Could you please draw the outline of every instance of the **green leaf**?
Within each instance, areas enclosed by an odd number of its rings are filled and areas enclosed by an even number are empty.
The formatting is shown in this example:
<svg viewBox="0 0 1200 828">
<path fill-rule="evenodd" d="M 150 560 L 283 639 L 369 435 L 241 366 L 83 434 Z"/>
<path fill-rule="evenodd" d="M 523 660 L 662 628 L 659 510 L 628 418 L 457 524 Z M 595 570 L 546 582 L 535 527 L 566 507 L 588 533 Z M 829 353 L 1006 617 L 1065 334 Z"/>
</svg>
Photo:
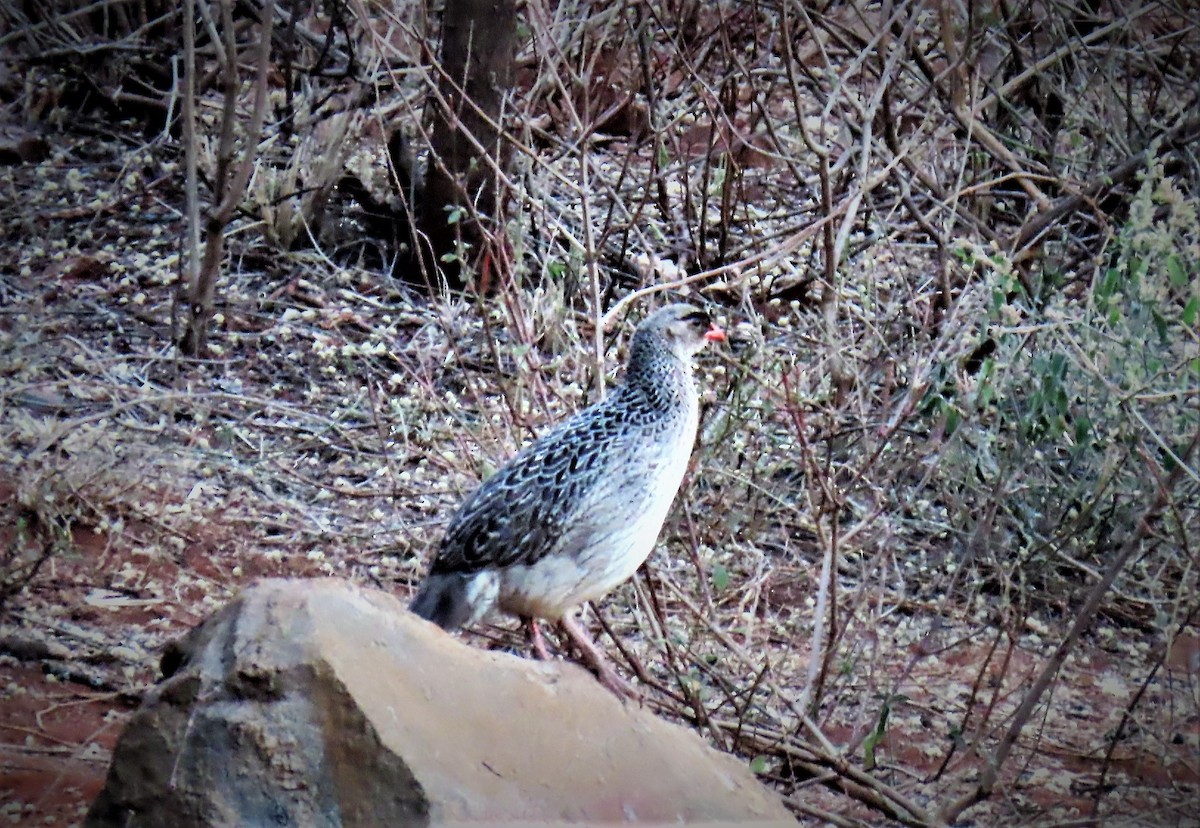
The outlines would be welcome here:
<svg viewBox="0 0 1200 828">
<path fill-rule="evenodd" d="M 730 580 L 730 575 L 728 569 L 723 565 L 718 563 L 713 566 L 712 573 L 712 585 L 719 591 L 723 591 L 729 586 Z"/>
<path fill-rule="evenodd" d="M 961 414 L 956 407 L 949 407 L 946 414 L 945 435 L 949 436 L 954 434 L 961 422 L 962 418 Z"/>
<path fill-rule="evenodd" d="M 997 314 L 1002 307 L 1006 304 L 1007 300 L 1006 294 L 1003 291 L 994 289 L 992 292 L 991 303 L 991 311 L 993 315 Z"/>
<path fill-rule="evenodd" d="M 876 762 L 875 749 L 883 734 L 882 730 L 878 728 L 865 738 L 863 743 L 864 759 L 863 765 L 866 770 L 873 770 L 876 766 Z"/>
<path fill-rule="evenodd" d="M 1067 359 L 1065 354 L 1057 352 L 1052 355 L 1050 363 L 1050 371 L 1055 378 L 1061 378 L 1065 376 L 1067 364 Z"/>
<path fill-rule="evenodd" d="M 1132 285 L 1136 286 L 1140 284 L 1142 276 L 1147 272 L 1148 264 L 1145 259 L 1135 259 L 1130 262 L 1129 271 L 1129 280 Z"/>
<path fill-rule="evenodd" d="M 547 269 L 551 277 L 555 279 L 561 278 L 567 269 L 565 264 L 556 260 L 552 260 L 547 264 Z"/>
<path fill-rule="evenodd" d="M 1085 416 L 1079 416 L 1074 423 L 1074 437 L 1076 445 L 1083 445 L 1087 440 L 1091 432 L 1092 425 L 1090 419 Z"/>
<path fill-rule="evenodd" d="M 979 373 L 979 378 L 980 382 L 990 382 L 995 373 L 996 363 L 996 359 L 988 356 L 982 363 Z"/>
<path fill-rule="evenodd" d="M 1179 449 L 1184 448 L 1179 445 L 1174 453 L 1161 449 L 1159 450 L 1158 454 L 1164 470 L 1168 473 L 1172 472 L 1176 467 L 1175 457 L 1179 456 Z"/>
<path fill-rule="evenodd" d="M 863 741 L 864 757 L 864 768 L 871 771 L 876 765 L 875 749 L 885 734 L 892 706 L 897 703 L 907 702 L 909 697 L 903 694 L 895 694 L 884 697 L 879 716 L 872 732 Z"/>
<path fill-rule="evenodd" d="M 1105 277 L 1098 291 L 1100 295 L 1106 296 L 1110 296 L 1116 291 L 1120 284 L 1121 280 L 1121 274 L 1119 270 L 1115 268 L 1109 268 L 1106 272 Z"/>
<path fill-rule="evenodd" d="M 1177 255 L 1172 254 L 1167 258 L 1166 267 L 1168 273 L 1170 284 L 1175 287 L 1182 287 L 1188 284 L 1189 278 L 1181 261 Z"/>
<path fill-rule="evenodd" d="M 1167 320 L 1156 310 L 1152 310 L 1152 316 L 1153 322 L 1161 343 L 1165 345 L 1169 343 L 1169 330 Z"/>
<path fill-rule="evenodd" d="M 1053 401 L 1055 412 L 1060 415 L 1065 415 L 1068 413 L 1069 403 L 1065 389 L 1059 386 L 1055 390 Z"/>
<path fill-rule="evenodd" d="M 1192 326 L 1196 321 L 1198 314 L 1200 314 L 1200 296 L 1193 296 L 1186 305 L 1182 313 L 1182 320 L 1185 325 Z"/>
<path fill-rule="evenodd" d="M 935 390 L 931 384 L 924 397 L 917 407 L 922 415 L 929 416 L 939 412 L 945 406 L 945 399 Z"/>
<path fill-rule="evenodd" d="M 760 775 L 766 772 L 767 768 L 768 757 L 764 755 L 758 755 L 752 759 L 749 766 L 752 773 L 756 775 Z"/>
</svg>

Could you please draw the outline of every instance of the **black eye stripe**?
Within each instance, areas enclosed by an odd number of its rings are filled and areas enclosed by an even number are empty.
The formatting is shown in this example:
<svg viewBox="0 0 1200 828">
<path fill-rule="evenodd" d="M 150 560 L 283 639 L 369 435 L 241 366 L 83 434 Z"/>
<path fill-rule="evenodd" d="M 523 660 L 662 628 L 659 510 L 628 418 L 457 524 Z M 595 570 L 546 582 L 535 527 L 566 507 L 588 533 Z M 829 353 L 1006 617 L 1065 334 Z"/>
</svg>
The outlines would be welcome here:
<svg viewBox="0 0 1200 828">
<path fill-rule="evenodd" d="M 703 325 L 707 326 L 711 324 L 711 317 L 706 313 L 702 311 L 693 311 L 686 314 L 682 319 L 690 323 Z"/>
</svg>

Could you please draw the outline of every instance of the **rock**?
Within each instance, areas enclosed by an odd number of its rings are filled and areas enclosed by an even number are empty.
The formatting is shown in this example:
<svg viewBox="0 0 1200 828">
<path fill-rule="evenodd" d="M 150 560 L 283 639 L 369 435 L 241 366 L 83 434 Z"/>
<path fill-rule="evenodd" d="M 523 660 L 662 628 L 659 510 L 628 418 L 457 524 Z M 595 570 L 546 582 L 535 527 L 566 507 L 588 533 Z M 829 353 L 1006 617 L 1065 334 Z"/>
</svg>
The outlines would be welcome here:
<svg viewBox="0 0 1200 828">
<path fill-rule="evenodd" d="M 710 749 L 696 734 L 615 698 L 578 665 L 538 662 L 470 647 L 410 614 L 394 597 L 337 580 L 305 581 L 272 580 L 259 583 L 190 633 L 163 657 L 164 679 L 151 690 L 119 740 L 104 788 L 89 812 L 85 826 L 386 826 L 516 822 L 554 824 L 611 822 L 795 824 L 775 794 L 758 783 L 743 763 Z"/>
</svg>

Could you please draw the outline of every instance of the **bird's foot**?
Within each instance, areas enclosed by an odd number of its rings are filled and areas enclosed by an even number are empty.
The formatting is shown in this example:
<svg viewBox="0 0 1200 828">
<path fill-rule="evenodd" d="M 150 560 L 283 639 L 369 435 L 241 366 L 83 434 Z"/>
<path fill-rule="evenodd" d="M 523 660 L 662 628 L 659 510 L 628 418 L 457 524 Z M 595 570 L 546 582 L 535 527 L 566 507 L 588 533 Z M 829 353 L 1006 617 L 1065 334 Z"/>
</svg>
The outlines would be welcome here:
<svg viewBox="0 0 1200 828">
<path fill-rule="evenodd" d="M 580 653 L 581 659 L 585 666 L 595 674 L 601 685 L 608 689 L 620 698 L 626 698 L 641 703 L 644 699 L 643 694 L 620 677 L 596 645 L 578 626 L 569 616 L 564 616 L 559 623 L 561 628 Z"/>
<path fill-rule="evenodd" d="M 546 647 L 545 641 L 536 618 L 529 617 L 524 619 L 526 625 L 527 639 L 536 657 L 540 660 L 547 661 L 552 659 Z"/>
<path fill-rule="evenodd" d="M 605 664 L 599 665 L 587 665 L 596 676 L 599 683 L 619 698 L 627 699 L 640 704 L 644 702 L 645 698 L 643 693 L 621 677 L 612 668 Z"/>
</svg>

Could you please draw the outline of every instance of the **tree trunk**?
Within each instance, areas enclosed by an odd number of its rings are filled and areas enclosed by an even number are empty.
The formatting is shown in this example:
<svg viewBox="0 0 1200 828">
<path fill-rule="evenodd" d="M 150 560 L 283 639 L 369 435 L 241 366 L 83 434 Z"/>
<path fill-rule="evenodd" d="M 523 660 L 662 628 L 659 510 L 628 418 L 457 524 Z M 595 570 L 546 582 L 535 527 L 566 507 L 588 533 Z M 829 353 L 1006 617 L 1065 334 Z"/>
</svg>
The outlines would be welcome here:
<svg viewBox="0 0 1200 828">
<path fill-rule="evenodd" d="M 497 172 L 507 170 L 512 152 L 501 134 L 502 103 L 512 81 L 516 24 L 515 0 L 446 0 L 442 23 L 438 94 L 433 101 L 431 156 L 426 171 L 418 217 L 420 239 L 414 248 L 420 252 L 407 267 L 419 266 L 421 272 L 396 274 L 411 282 L 439 276 L 453 289 L 464 289 L 472 273 L 476 276 L 475 288 L 484 293 L 493 286 L 504 261 L 504 201 L 497 191 Z"/>
</svg>

